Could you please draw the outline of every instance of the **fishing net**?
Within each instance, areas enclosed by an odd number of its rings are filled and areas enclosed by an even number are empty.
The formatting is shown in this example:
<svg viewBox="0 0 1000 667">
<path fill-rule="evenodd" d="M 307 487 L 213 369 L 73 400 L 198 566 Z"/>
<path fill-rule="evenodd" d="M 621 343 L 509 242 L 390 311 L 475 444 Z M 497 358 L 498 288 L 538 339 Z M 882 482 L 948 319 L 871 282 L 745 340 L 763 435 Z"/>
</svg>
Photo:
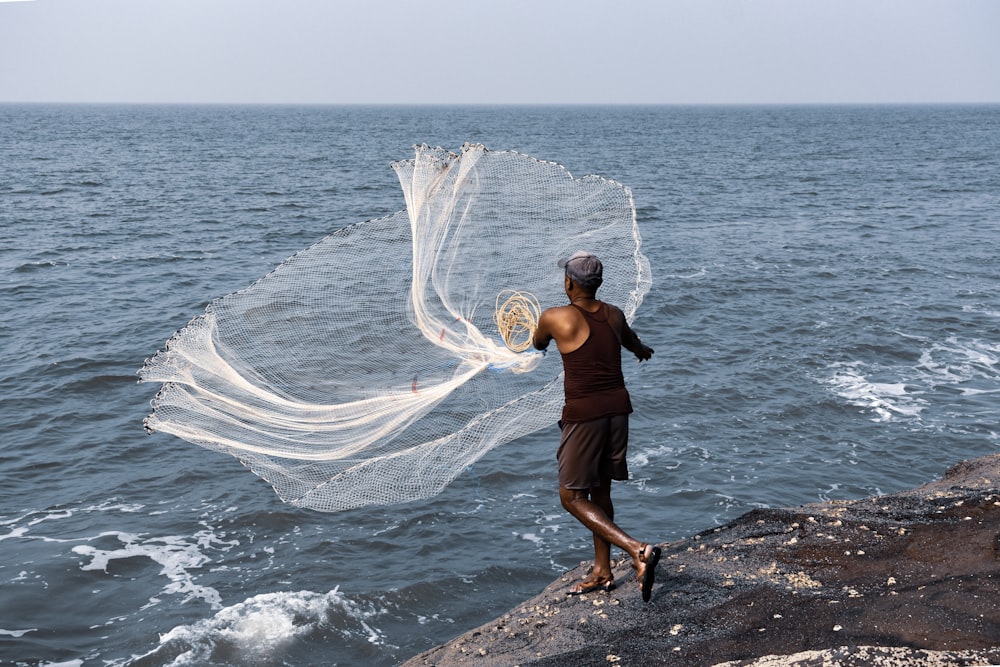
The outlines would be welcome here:
<svg viewBox="0 0 1000 667">
<path fill-rule="evenodd" d="M 146 430 L 169 433 L 196 444 L 230 454 L 271 484 L 285 502 L 326 512 L 432 497 L 477 459 L 496 446 L 556 422 L 563 401 L 559 355 L 510 349 L 501 332 L 505 318 L 496 309 L 512 293 L 532 294 L 544 306 L 564 304 L 563 273 L 556 261 L 582 248 L 599 255 L 605 267 L 601 297 L 620 306 L 630 321 L 650 285 L 649 263 L 639 250 L 640 240 L 630 190 L 616 182 L 593 176 L 575 179 L 561 166 L 516 153 L 490 151 L 480 145 L 466 145 L 459 154 L 420 145 L 414 159 L 392 163 L 403 189 L 407 210 L 344 228 L 290 258 L 247 289 L 220 298 L 175 335 L 139 371 L 141 381 L 163 383 L 145 421 Z M 514 320 L 512 337 L 525 340 Z"/>
</svg>

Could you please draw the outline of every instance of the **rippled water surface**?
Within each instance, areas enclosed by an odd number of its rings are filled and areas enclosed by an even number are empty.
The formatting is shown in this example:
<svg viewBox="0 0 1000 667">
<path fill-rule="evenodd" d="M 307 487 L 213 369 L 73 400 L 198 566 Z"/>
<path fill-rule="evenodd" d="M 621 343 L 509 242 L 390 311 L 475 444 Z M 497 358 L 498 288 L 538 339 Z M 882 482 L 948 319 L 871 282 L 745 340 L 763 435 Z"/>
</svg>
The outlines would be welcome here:
<svg viewBox="0 0 1000 667">
<path fill-rule="evenodd" d="M 136 383 L 136 369 L 210 300 L 250 284 L 290 255 L 339 227 L 401 210 L 405 204 L 388 162 L 409 157 L 416 142 L 456 149 L 469 140 L 563 163 L 575 176 L 597 173 L 631 186 L 655 281 L 634 326 L 657 353 L 649 365 L 626 364 L 634 405 L 629 480 L 616 489 L 618 520 L 630 533 L 666 541 L 710 528 L 750 509 L 887 493 L 930 481 L 958 460 L 997 452 L 1000 375 L 1000 107 L 496 107 L 153 107 L 0 105 L 0 346 L 0 544 L 0 662 L 94 665 L 243 664 L 273 665 L 394 664 L 501 614 L 591 554 L 589 536 L 557 506 L 554 427 L 501 447 L 466 471 L 438 498 L 394 507 L 321 514 L 284 506 L 266 484 L 231 459 L 163 434 L 145 435 L 141 425 L 156 386 Z"/>
</svg>

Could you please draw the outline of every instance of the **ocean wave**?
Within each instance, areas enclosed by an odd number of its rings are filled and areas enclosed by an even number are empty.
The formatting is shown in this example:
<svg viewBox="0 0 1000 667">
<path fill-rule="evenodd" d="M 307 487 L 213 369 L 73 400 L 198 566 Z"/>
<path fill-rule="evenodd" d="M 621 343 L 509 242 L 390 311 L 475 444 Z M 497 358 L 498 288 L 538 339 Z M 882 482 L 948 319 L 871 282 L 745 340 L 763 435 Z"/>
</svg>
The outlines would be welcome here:
<svg viewBox="0 0 1000 667">
<path fill-rule="evenodd" d="M 866 377 L 866 369 L 871 367 L 859 361 L 843 364 L 836 364 L 833 375 L 827 381 L 835 393 L 840 397 L 872 414 L 873 421 L 888 421 L 896 417 L 918 417 L 927 405 L 927 401 L 917 397 L 918 391 L 908 390 L 906 382 L 884 382 L 874 381 Z"/>
<path fill-rule="evenodd" d="M 925 343 L 914 364 L 882 365 L 858 361 L 831 364 L 832 375 L 824 380 L 837 396 L 871 413 L 873 421 L 886 421 L 900 419 L 920 420 L 931 408 L 946 402 L 952 402 L 955 395 L 970 396 L 1000 392 L 1000 344 L 987 341 L 950 336 L 942 342 Z M 953 410 L 960 410 L 962 406 L 953 406 Z"/>
<path fill-rule="evenodd" d="M 69 266 L 68 262 L 46 260 L 42 261 L 35 261 L 22 264 L 13 269 L 13 273 L 30 273 L 51 268 L 63 266 Z"/>
<path fill-rule="evenodd" d="M 192 624 L 177 626 L 161 636 L 159 646 L 147 654 L 130 659 L 126 664 L 130 667 L 169 664 L 176 667 L 191 665 L 250 665 L 269 664 L 294 642 L 316 633 L 338 636 L 349 641 L 365 640 L 372 645 L 385 644 L 384 635 L 372 622 L 381 612 L 372 605 L 354 602 L 340 592 L 338 587 L 326 593 L 306 591 L 267 593 L 254 596 L 242 602 L 219 610 L 215 615 Z"/>
</svg>

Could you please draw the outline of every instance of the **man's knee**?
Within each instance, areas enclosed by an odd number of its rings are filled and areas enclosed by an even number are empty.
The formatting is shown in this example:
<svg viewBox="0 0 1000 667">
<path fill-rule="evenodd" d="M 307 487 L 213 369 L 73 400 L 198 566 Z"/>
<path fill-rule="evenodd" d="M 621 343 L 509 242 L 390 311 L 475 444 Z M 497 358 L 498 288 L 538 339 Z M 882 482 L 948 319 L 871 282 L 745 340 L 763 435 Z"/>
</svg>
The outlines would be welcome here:
<svg viewBox="0 0 1000 667">
<path fill-rule="evenodd" d="M 588 501 L 590 494 L 589 490 L 575 489 L 568 489 L 564 487 L 560 487 L 559 492 L 561 503 L 565 509 L 570 510 L 574 504 L 583 501 Z"/>
</svg>

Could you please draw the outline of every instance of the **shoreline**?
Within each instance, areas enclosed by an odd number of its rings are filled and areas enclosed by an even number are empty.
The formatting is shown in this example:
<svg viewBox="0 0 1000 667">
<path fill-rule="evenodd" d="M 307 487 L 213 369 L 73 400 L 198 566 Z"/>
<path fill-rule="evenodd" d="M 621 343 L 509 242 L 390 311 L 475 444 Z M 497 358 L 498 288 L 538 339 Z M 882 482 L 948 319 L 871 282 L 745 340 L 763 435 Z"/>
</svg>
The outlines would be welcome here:
<svg viewBox="0 0 1000 667">
<path fill-rule="evenodd" d="M 535 597 L 494 620 L 403 662 L 404 667 L 615 665 L 652 665 L 756 667 L 787 665 L 1000 665 L 1000 453 L 955 464 L 938 480 L 908 491 L 850 501 L 832 501 L 787 508 L 754 510 L 725 525 L 661 546 L 663 553 L 651 602 L 644 604 L 628 557 L 615 562 L 616 591 L 570 597 L 565 593 L 591 567 L 589 562 L 570 570 Z"/>
</svg>

